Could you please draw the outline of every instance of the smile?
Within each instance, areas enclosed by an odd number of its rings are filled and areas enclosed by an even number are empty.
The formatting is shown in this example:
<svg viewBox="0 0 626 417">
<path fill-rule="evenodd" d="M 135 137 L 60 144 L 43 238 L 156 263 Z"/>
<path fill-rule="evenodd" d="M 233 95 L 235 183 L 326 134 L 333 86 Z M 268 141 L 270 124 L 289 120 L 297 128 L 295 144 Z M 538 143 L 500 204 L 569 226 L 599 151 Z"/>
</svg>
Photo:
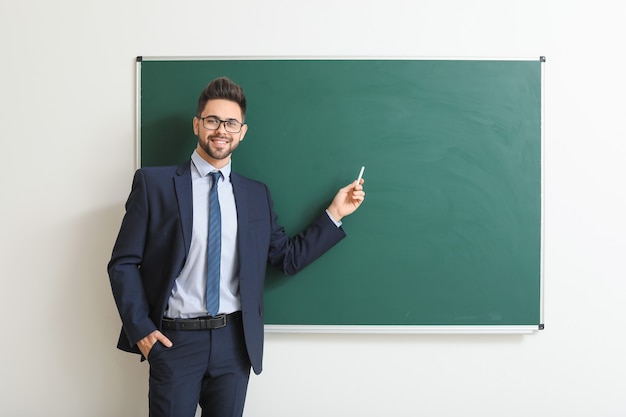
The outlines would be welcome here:
<svg viewBox="0 0 626 417">
<path fill-rule="evenodd" d="M 230 141 L 230 139 L 219 137 L 213 137 L 209 139 L 211 140 L 210 141 L 217 145 L 225 145 L 229 143 Z"/>
</svg>

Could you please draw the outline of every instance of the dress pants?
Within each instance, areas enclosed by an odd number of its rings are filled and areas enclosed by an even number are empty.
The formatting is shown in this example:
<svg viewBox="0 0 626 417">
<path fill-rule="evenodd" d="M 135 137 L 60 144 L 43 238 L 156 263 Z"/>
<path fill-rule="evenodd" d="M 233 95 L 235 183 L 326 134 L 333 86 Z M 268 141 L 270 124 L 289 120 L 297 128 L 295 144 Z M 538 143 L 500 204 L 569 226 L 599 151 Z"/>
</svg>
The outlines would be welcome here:
<svg viewBox="0 0 626 417">
<path fill-rule="evenodd" d="M 247 354 L 243 333 L 241 315 L 229 321 L 225 327 L 209 330 L 161 330 L 172 341 L 173 345 L 170 349 L 157 342 L 148 355 L 150 367 L 149 388 L 149 401 L 150 417 L 194 417 L 198 404 L 202 410 L 202 417 L 242 417 L 251 367 Z"/>
</svg>

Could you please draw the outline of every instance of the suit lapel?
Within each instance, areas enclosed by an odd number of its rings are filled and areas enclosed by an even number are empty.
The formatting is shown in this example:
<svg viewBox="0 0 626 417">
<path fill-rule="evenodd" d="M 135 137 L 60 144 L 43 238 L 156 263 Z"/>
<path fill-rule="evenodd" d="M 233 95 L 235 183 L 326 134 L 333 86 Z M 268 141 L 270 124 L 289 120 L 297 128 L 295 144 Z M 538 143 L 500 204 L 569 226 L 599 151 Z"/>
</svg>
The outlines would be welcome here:
<svg viewBox="0 0 626 417">
<path fill-rule="evenodd" d="M 247 187 L 242 177 L 234 172 L 231 172 L 231 183 L 232 183 L 235 202 L 237 208 L 238 240 L 238 245 L 242 244 L 243 240 L 247 235 L 248 215 L 248 198 Z M 239 248 L 239 253 L 241 253 L 241 246 Z"/>
<path fill-rule="evenodd" d="M 180 165 L 179 165 L 176 171 L 176 174 L 173 179 L 179 210 L 179 214 L 181 221 L 181 225 L 185 247 L 185 254 L 188 254 L 191 242 L 193 215 L 193 208 L 192 185 L 190 167 L 190 162 L 188 161 Z"/>
</svg>

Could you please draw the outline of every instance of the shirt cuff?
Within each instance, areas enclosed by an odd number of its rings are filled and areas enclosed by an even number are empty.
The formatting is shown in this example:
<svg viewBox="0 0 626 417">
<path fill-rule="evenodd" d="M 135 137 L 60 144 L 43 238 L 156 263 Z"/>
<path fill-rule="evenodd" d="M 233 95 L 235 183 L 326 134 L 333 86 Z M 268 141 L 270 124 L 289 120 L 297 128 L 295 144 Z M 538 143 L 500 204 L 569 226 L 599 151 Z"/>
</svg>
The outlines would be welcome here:
<svg viewBox="0 0 626 417">
<path fill-rule="evenodd" d="M 335 224 L 338 228 L 342 226 L 342 222 L 340 221 L 336 221 L 333 217 L 326 208 L 326 213 L 331 221 Z"/>
</svg>

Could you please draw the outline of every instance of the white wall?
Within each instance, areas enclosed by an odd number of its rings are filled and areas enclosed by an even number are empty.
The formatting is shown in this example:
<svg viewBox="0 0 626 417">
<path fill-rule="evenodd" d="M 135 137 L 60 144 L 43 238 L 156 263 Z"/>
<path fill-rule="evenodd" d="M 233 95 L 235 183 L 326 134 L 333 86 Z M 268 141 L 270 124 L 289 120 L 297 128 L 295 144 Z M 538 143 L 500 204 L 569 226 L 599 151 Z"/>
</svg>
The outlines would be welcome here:
<svg viewBox="0 0 626 417">
<path fill-rule="evenodd" d="M 105 267 L 122 214 L 134 167 L 134 58 L 138 55 L 210 56 L 531 57 L 546 56 L 545 311 L 546 330 L 529 336 L 438 335 L 267 335 L 264 374 L 251 380 L 246 417 L 317 416 L 623 416 L 626 364 L 623 332 L 626 327 L 626 290 L 623 256 L 626 251 L 625 138 L 624 24 L 618 1 L 518 0 L 436 0 L 408 1 L 319 0 L 314 2 L 236 0 L 228 2 L 170 1 L 1 0 L 0 5 L 0 151 L 2 214 L 0 222 L 0 269 L 1 273 L 0 414 L 4 416 L 146 416 L 147 366 L 115 349 L 119 321 L 110 293 Z"/>
</svg>

